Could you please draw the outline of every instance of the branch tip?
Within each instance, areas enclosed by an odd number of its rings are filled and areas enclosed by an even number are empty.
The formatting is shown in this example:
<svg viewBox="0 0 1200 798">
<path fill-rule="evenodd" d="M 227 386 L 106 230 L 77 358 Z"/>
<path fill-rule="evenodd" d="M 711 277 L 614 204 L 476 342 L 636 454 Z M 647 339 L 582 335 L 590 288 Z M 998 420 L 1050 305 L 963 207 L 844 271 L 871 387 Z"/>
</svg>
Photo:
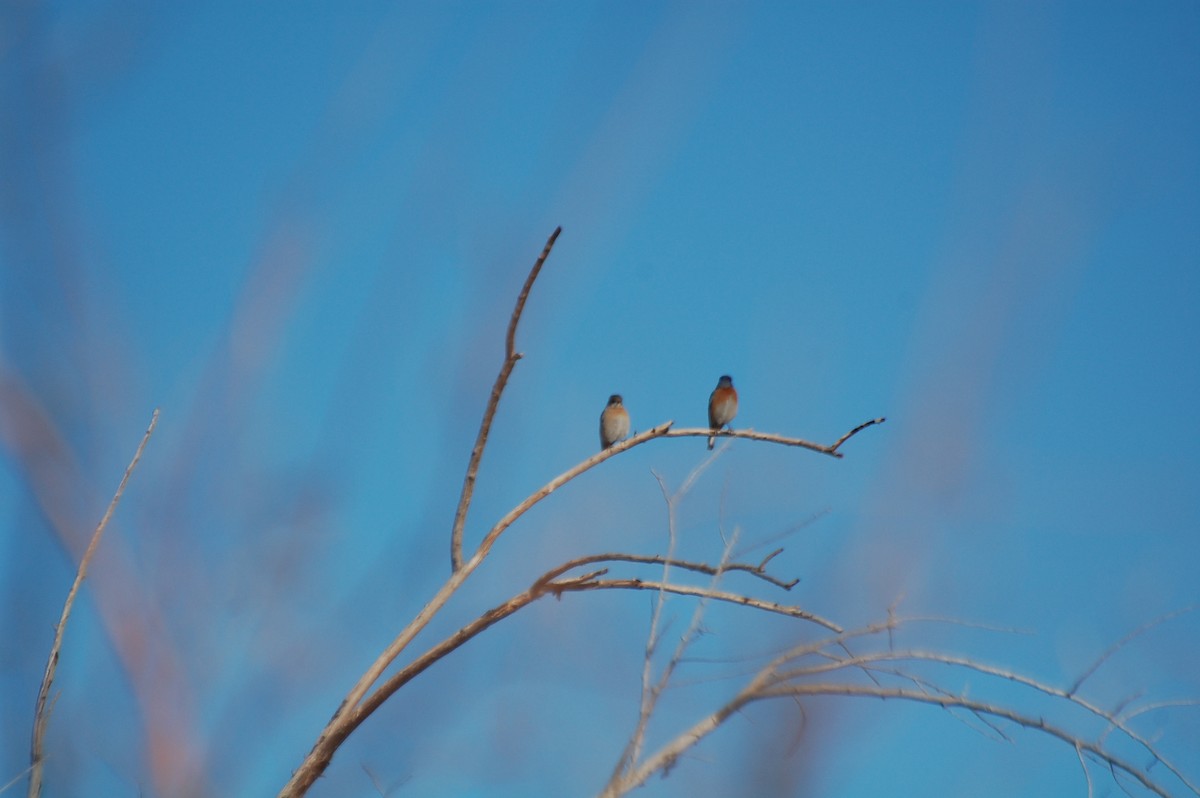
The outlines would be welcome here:
<svg viewBox="0 0 1200 798">
<path fill-rule="evenodd" d="M 468 510 L 472 499 L 477 472 L 499 402 L 515 365 L 524 355 L 515 351 L 515 334 L 528 296 L 561 230 L 561 225 L 552 233 L 531 269 L 519 294 L 510 317 L 505 339 L 505 360 L 495 380 L 469 461 L 451 532 L 451 572 L 455 573 L 463 567 L 462 539 Z"/>
</svg>

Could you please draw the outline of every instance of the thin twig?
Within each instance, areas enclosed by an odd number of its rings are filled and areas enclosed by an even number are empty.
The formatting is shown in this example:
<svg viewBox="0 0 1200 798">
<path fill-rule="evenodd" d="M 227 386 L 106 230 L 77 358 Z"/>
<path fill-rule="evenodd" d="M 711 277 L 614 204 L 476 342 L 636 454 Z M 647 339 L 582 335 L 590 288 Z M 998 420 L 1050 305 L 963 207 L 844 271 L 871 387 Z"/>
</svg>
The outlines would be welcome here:
<svg viewBox="0 0 1200 798">
<path fill-rule="evenodd" d="M 763 433 L 748 429 L 726 429 L 715 431 L 709 428 L 675 428 L 662 437 L 719 437 L 742 438 L 804 448 L 840 459 L 844 457 L 838 450 L 843 443 L 858 432 L 870 426 L 883 422 L 885 418 L 877 418 L 859 425 L 831 445 L 824 445 L 798 438 L 771 433 Z"/>
<path fill-rule="evenodd" d="M 1194 605 L 1169 612 L 1133 630 L 1103 652 L 1091 666 L 1083 672 L 1066 692 L 1070 694 L 1076 693 L 1087 679 L 1092 675 L 1112 656 L 1120 649 L 1134 639 L 1155 627 L 1167 621 L 1198 609 L 1200 605 Z"/>
<path fill-rule="evenodd" d="M 1007 669 L 1001 668 L 960 656 L 920 650 L 888 651 L 861 655 L 851 660 L 836 657 L 836 663 L 804 667 L 776 673 L 768 680 L 771 685 L 793 682 L 797 679 L 849 667 L 859 667 L 867 663 L 908 660 L 927 661 L 958 667 L 1013 682 L 1051 697 L 1065 700 L 1108 722 L 1144 749 L 1176 777 L 1194 794 L 1200 795 L 1200 786 L 1190 781 L 1177 766 L 1156 750 L 1150 741 L 1132 729 L 1117 715 L 1075 694 Z M 1100 739 L 1100 745 L 1107 736 L 1107 731 Z"/>
<path fill-rule="evenodd" d="M 102 518 L 97 526 L 81 559 L 72 585 L 68 593 L 59 622 L 56 627 L 54 639 L 37 699 L 31 743 L 31 754 L 30 781 L 27 795 L 31 798 L 38 798 L 41 794 L 44 760 L 44 737 L 49 718 L 47 703 L 59 660 L 66 626 L 79 590 L 86 576 L 88 567 L 104 532 L 120 501 L 133 471 L 140 460 L 159 418 L 159 410 L 155 408 L 150 422 Z"/>
<path fill-rule="evenodd" d="M 665 603 L 671 558 L 677 541 L 676 510 L 678 502 L 694 484 L 700 473 L 719 455 L 719 451 L 713 454 L 686 479 L 679 491 L 673 495 L 669 494 L 664 480 L 655 471 L 654 476 L 658 482 L 668 509 L 668 557 L 664 558 L 662 579 L 657 594 L 644 655 L 639 713 L 636 725 L 610 776 L 604 795 L 616 791 L 640 759 L 650 719 L 657 707 L 659 698 L 670 682 L 673 674 L 702 621 L 706 605 L 705 597 L 697 602 L 687 629 L 681 636 L 675 650 L 663 668 L 657 680 L 651 685 L 652 657 L 658 641 L 658 622 Z M 720 563 L 713 571 L 709 590 L 715 591 L 730 557 L 737 535 L 736 530 L 733 539 L 725 543 Z"/>
<path fill-rule="evenodd" d="M 659 627 L 666 600 L 666 590 L 659 589 L 654 601 L 643 657 L 638 719 L 635 728 L 610 777 L 610 781 L 615 781 L 639 759 L 643 745 L 646 728 L 657 701 L 657 695 L 651 681 L 654 654 L 665 630 L 660 632 Z M 677 543 L 677 526 L 676 505 L 678 498 L 689 490 L 690 484 L 680 488 L 679 492 L 671 494 L 662 476 L 656 471 L 651 471 L 658 484 L 668 511 L 668 550 L 662 566 L 661 584 L 666 585 L 669 578 L 671 563 Z M 688 482 L 694 479 L 700 468 L 695 468 Z M 713 457 L 706 458 L 708 462 L 713 461 Z"/>
<path fill-rule="evenodd" d="M 535 601 L 549 595 L 560 596 L 565 592 L 578 592 L 596 588 L 596 578 L 604 573 L 604 569 L 565 580 L 556 579 L 566 568 L 559 566 L 535 580 L 531 587 L 489 610 L 425 652 L 406 666 L 391 676 L 364 700 L 359 707 L 347 712 L 345 733 L 340 736 L 342 740 L 398 690 L 433 664 L 492 626 Z"/>
<path fill-rule="evenodd" d="M 830 448 L 831 453 L 836 452 L 840 447 L 844 443 L 850 438 L 869 426 L 886 422 L 886 417 L 880 417 L 863 423 L 849 431 L 835 442 Z"/>
<path fill-rule="evenodd" d="M 970 699 L 964 696 L 931 695 L 924 692 L 898 688 L 881 688 L 873 686 L 835 683 L 793 685 L 766 689 L 752 696 L 752 700 L 786 696 L 791 697 L 810 695 L 861 697 L 872 697 L 884 699 L 898 699 L 940 706 L 944 708 L 958 707 L 1010 721 L 1023 727 L 1043 732 L 1090 753 L 1137 780 L 1147 789 L 1164 798 L 1170 798 L 1168 792 L 1131 763 L 1057 726 L 1046 722 L 1045 718 L 1028 715 L 1007 708 Z"/>
<path fill-rule="evenodd" d="M 836 624 L 799 607 L 784 605 L 739 594 L 717 591 L 706 588 L 687 585 L 670 584 L 636 579 L 606 579 L 577 584 L 563 589 L 567 591 L 579 591 L 597 589 L 661 590 L 670 593 L 699 597 L 751 607 L 768 612 L 806 620 L 835 632 L 840 632 L 841 628 Z"/>
<path fill-rule="evenodd" d="M 781 531 L 770 534 L 763 538 L 749 543 L 739 551 L 734 553 L 734 557 L 741 558 L 748 556 L 749 554 L 790 536 L 802 529 L 813 524 L 831 512 L 828 507 L 811 514 L 805 519 L 786 528 Z M 777 549 L 781 553 L 784 549 Z"/>
<path fill-rule="evenodd" d="M 1114 714 L 1124 722 L 1148 712 L 1155 711 L 1166 708 L 1187 707 L 1191 707 L 1200 706 L 1200 699 L 1176 699 L 1151 703 L 1130 709 L 1126 712 L 1115 712 Z M 1106 731 L 1102 738 L 1108 734 L 1112 729 Z"/>
<path fill-rule="evenodd" d="M 1076 742 L 1075 749 L 1086 780 L 1087 788 L 1087 794 L 1088 798 L 1093 798 L 1094 794 L 1094 786 L 1084 756 L 1082 747 Z"/>
<path fill-rule="evenodd" d="M 1047 723 L 1044 718 L 1027 715 L 1002 707 L 973 700 L 961 695 L 932 694 L 926 691 L 864 685 L 833 683 L 807 684 L 766 687 L 763 682 L 764 671 L 727 703 L 671 740 L 633 772 L 615 789 L 606 789 L 603 796 L 620 796 L 643 784 L 654 773 L 668 770 L 679 756 L 721 726 L 727 718 L 751 702 L 781 697 L 799 698 L 803 696 L 832 695 L 904 700 L 948 708 L 960 708 L 1010 721 L 1020 726 L 1045 733 L 1092 754 L 1108 764 L 1114 775 L 1119 770 L 1133 777 L 1148 789 L 1164 798 L 1170 798 L 1165 789 L 1127 761 L 1057 726 Z"/>
<path fill-rule="evenodd" d="M 926 679 L 921 678 L 897 668 L 871 668 L 867 666 L 861 666 L 862 670 L 893 676 L 908 681 L 925 691 L 945 695 L 954 695 L 954 693 Z M 998 724 L 977 712 L 971 712 L 972 716 L 997 736 L 989 737 L 987 733 L 972 726 L 964 719 L 959 719 L 964 725 L 988 739 L 1005 741 L 1010 743 L 1014 740 L 1000 728 Z M 872 679 L 874 684 L 881 687 L 882 683 L 877 679 Z"/>
<path fill-rule="evenodd" d="M 643 555 L 620 553 L 606 553 L 579 557 L 571 560 L 546 574 L 542 579 L 556 579 L 567 571 L 581 566 L 605 562 L 627 562 L 643 564 L 666 564 L 683 569 L 707 575 L 716 575 L 717 568 L 707 563 L 690 561 L 673 558 L 669 559 L 661 555 Z M 799 581 L 798 577 L 786 582 L 766 572 L 765 567 L 772 558 L 783 549 L 779 549 L 757 565 L 745 563 L 729 563 L 722 568 L 723 572 L 744 572 L 785 590 L 791 590 Z"/>
<path fill-rule="evenodd" d="M 20 781 L 32 770 L 32 766 L 27 766 L 26 768 L 18 773 L 8 782 L 3 785 L 0 785 L 0 794 L 4 793 Z"/>
<path fill-rule="evenodd" d="M 561 226 L 555 229 L 548 239 L 543 250 L 531 269 L 517 300 L 510 318 L 506 336 L 505 359 L 493 386 L 469 461 L 451 533 L 451 556 L 452 572 L 462 567 L 463 532 L 482 456 L 499 402 L 515 364 L 523 356 L 515 351 L 515 336 L 517 327 L 532 286 L 562 230 Z"/>
</svg>

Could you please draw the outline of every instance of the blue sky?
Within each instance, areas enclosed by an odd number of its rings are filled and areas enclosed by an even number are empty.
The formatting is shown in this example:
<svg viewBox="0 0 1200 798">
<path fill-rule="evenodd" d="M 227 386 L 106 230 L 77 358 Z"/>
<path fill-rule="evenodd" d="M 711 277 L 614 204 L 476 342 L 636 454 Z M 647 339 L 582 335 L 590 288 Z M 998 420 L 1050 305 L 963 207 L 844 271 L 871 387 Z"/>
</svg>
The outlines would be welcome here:
<svg viewBox="0 0 1200 798">
<path fill-rule="evenodd" d="M 522 359 L 500 407 L 467 529 L 468 544 L 525 495 L 595 450 L 597 417 L 609 393 L 623 393 L 636 430 L 667 420 L 698 427 L 717 376 L 731 373 L 742 395 L 737 425 L 827 442 L 875 415 L 889 419 L 846 444 L 844 460 L 737 440 L 681 505 L 682 550 L 714 557 L 721 521 L 757 543 L 805 521 L 776 562 L 781 575 L 803 580 L 787 598 L 850 626 L 881 618 L 889 606 L 1034 631 L 1018 636 L 924 627 L 912 637 L 1067 684 L 1112 642 L 1156 616 L 1200 602 L 1195 573 L 1200 557 L 1200 368 L 1200 8 L 1192 3 L 422 3 L 158 5 L 84 2 L 5 6 L 0 22 L 0 597 L 0 785 L 25 768 L 30 716 L 51 633 L 79 555 L 156 406 L 163 417 L 94 567 L 66 637 L 46 794 L 274 795 L 361 670 L 446 577 L 449 530 L 467 456 L 502 353 L 503 328 L 526 271 L 557 224 L 564 230 L 529 302 L 517 339 Z M 545 602 L 493 629 L 414 683 L 353 736 L 313 795 L 378 795 L 370 778 L 429 796 L 594 794 L 632 726 L 650 599 L 609 592 Z M 809 704 L 803 733 L 788 706 L 752 707 L 643 795 L 1087 795 L 1074 751 L 1025 732 L 999 743 L 938 709 L 839 700 Z M 664 551 L 666 514 L 651 468 L 675 486 L 708 454 L 698 438 L 652 442 L 606 463 L 526 516 L 428 635 L 429 643 L 570 556 L 607 550 Z M 1186 614 L 1142 636 L 1088 681 L 1098 703 L 1200 697 L 1200 619 Z M 778 649 L 811 631 L 714 610 L 703 647 L 714 658 Z M 1167 708 L 1138 719 L 1195 780 L 1200 717 L 1194 708 Z M 698 667 L 655 731 L 662 740 L 737 687 Z M 681 624 L 692 606 L 669 604 Z"/>
</svg>

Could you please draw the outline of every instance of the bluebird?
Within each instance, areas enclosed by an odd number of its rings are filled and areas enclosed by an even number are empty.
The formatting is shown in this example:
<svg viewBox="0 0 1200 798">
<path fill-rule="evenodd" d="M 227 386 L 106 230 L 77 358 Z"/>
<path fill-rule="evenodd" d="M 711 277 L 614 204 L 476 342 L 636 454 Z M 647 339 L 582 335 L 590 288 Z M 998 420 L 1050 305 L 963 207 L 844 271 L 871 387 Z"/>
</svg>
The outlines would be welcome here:
<svg viewBox="0 0 1200 798">
<path fill-rule="evenodd" d="M 710 396 L 708 410 L 709 426 L 714 432 L 724 427 L 729 427 L 730 423 L 737 414 L 738 406 L 738 395 L 730 376 L 724 375 L 719 378 L 717 386 Z M 713 450 L 715 442 L 715 437 L 708 437 L 708 449 Z"/>
<path fill-rule="evenodd" d="M 600 438 L 602 450 L 606 449 L 628 436 L 630 428 L 629 414 L 623 405 L 623 400 L 621 396 L 615 394 L 610 396 L 607 404 L 600 417 Z"/>
</svg>

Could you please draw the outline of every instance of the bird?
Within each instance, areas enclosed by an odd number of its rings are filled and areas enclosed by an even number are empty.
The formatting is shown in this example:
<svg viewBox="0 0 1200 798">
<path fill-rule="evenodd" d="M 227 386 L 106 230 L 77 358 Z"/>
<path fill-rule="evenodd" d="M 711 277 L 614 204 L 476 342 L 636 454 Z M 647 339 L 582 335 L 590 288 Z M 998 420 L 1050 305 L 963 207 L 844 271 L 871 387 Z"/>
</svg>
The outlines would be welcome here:
<svg viewBox="0 0 1200 798">
<path fill-rule="evenodd" d="M 608 403 L 600 415 L 600 434 L 601 450 L 606 449 L 628 436 L 630 428 L 629 414 L 623 405 L 622 395 L 614 394 L 609 397 Z"/>
<path fill-rule="evenodd" d="M 708 410 L 709 426 L 715 432 L 724 427 L 732 428 L 729 424 L 737 414 L 738 404 L 738 395 L 730 376 L 724 375 L 719 378 L 717 386 L 710 395 Z M 713 450 L 715 442 L 715 437 L 709 436 L 708 441 L 708 449 Z"/>
</svg>

